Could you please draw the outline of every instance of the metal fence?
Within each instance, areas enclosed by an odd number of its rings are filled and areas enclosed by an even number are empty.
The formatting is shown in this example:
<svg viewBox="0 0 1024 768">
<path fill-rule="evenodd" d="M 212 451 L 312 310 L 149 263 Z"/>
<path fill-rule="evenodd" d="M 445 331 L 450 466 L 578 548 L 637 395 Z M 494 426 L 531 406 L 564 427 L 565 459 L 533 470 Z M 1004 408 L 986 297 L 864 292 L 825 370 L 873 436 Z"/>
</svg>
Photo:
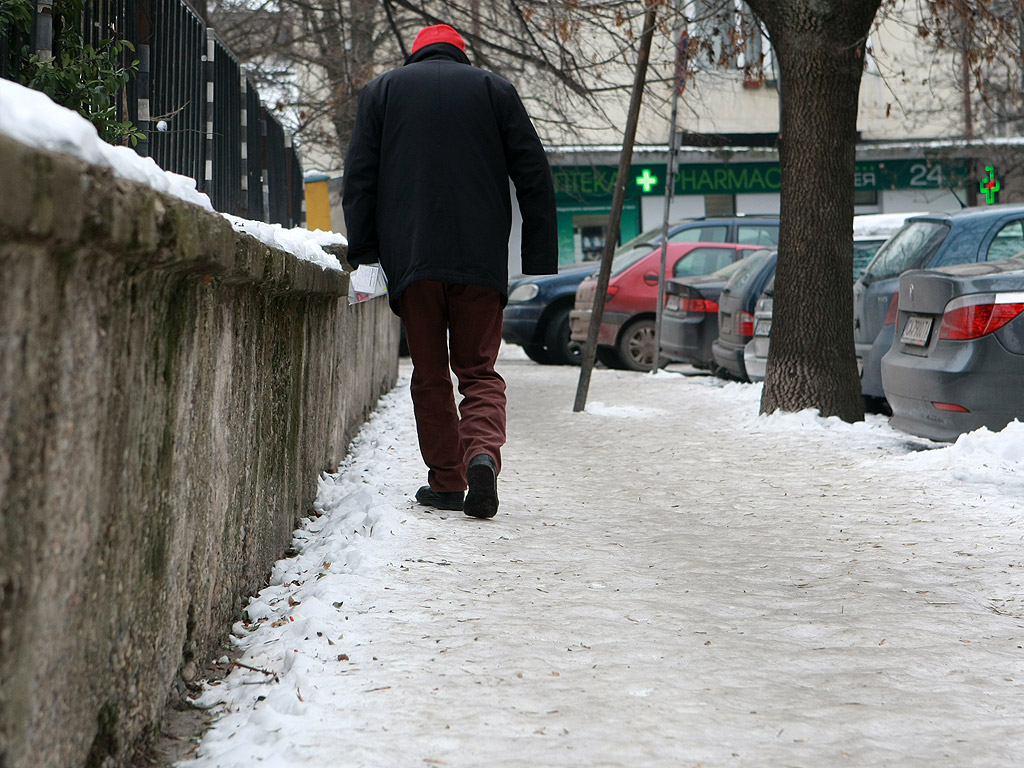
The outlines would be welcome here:
<svg viewBox="0 0 1024 768">
<path fill-rule="evenodd" d="M 139 61 L 138 70 L 118 99 L 118 119 L 131 121 L 145 137 L 135 146 L 140 155 L 152 157 L 163 169 L 196 179 L 198 189 L 208 195 L 217 210 L 253 219 L 299 227 L 304 221 L 304 191 L 300 159 L 280 121 L 261 104 L 257 91 L 245 75 L 237 59 L 185 0 L 85 0 L 78 27 L 84 42 L 95 46 L 105 39 L 129 41 L 136 50 L 124 54 Z M 52 22 L 52 0 L 31 0 L 34 27 L 29 35 L 0 27 L 0 77 L 17 80 L 24 65 L 23 47 L 31 54 L 59 55 L 64 30 Z"/>
</svg>

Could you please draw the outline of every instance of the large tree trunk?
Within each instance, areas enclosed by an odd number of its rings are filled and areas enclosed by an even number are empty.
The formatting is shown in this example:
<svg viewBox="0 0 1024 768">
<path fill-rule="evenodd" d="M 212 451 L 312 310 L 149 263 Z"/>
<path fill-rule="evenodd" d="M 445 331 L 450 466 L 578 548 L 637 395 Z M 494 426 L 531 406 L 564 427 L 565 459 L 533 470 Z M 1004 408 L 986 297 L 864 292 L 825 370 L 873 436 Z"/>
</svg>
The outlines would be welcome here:
<svg viewBox="0 0 1024 768">
<path fill-rule="evenodd" d="M 761 406 L 762 413 L 816 408 L 825 416 L 836 415 L 848 422 L 864 419 L 852 332 L 852 228 L 857 112 L 866 37 L 880 0 L 747 0 L 767 26 L 779 65 L 781 109 L 780 163 L 782 176 L 779 253 L 774 300 L 772 339 Z"/>
</svg>

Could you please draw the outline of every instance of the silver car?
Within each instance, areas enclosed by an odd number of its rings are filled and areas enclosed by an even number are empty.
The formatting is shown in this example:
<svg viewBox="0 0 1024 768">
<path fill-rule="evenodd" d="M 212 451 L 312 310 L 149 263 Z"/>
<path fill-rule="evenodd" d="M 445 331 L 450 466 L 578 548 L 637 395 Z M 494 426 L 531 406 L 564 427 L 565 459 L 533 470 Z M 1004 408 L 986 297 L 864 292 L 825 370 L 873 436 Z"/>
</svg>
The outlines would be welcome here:
<svg viewBox="0 0 1024 768">
<path fill-rule="evenodd" d="M 891 425 L 916 435 L 940 441 L 954 441 L 959 435 L 985 426 L 995 432 L 1014 419 L 1024 419 L 1024 253 L 1010 259 L 906 272 L 900 277 L 898 314 L 893 345 L 881 362 L 882 385 L 893 412 Z"/>
</svg>

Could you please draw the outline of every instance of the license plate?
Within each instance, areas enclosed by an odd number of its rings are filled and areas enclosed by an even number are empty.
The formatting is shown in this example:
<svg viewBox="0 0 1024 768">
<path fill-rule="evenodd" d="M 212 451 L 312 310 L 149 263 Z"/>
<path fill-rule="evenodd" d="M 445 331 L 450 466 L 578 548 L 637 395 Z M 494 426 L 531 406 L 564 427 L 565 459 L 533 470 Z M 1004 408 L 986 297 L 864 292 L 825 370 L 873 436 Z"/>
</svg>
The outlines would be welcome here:
<svg viewBox="0 0 1024 768">
<path fill-rule="evenodd" d="M 931 317 L 919 316 L 914 315 L 909 318 L 901 336 L 901 342 L 909 345 L 924 346 L 927 344 L 933 320 Z"/>
<path fill-rule="evenodd" d="M 754 329 L 754 336 L 761 336 L 766 337 L 770 336 L 772 320 L 757 320 Z"/>
</svg>

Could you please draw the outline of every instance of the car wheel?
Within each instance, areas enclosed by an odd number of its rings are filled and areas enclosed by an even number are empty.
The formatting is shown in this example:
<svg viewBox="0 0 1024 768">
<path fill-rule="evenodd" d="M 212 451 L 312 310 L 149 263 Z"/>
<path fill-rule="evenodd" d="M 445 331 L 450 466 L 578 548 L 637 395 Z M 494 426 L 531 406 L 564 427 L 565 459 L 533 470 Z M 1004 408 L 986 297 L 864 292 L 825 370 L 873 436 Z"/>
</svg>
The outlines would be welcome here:
<svg viewBox="0 0 1024 768">
<path fill-rule="evenodd" d="M 624 367 L 629 370 L 638 371 L 650 371 L 655 353 L 654 345 L 655 337 L 655 322 L 650 319 L 642 319 L 632 323 L 624 329 L 618 340 L 616 349 Z"/>
<path fill-rule="evenodd" d="M 610 347 L 600 346 L 595 350 L 595 359 L 609 369 L 621 370 L 625 367 L 623 363 L 615 349 Z"/>
<path fill-rule="evenodd" d="M 542 344 L 531 344 L 523 347 L 524 350 L 529 359 L 539 364 L 546 365 L 552 364 L 552 360 L 549 354 Z"/>
<path fill-rule="evenodd" d="M 555 364 L 566 365 L 579 365 L 581 354 L 580 345 L 570 339 L 569 314 L 571 310 L 567 307 L 563 307 L 554 313 L 548 323 L 545 332 L 545 346 L 551 362 Z"/>
</svg>

